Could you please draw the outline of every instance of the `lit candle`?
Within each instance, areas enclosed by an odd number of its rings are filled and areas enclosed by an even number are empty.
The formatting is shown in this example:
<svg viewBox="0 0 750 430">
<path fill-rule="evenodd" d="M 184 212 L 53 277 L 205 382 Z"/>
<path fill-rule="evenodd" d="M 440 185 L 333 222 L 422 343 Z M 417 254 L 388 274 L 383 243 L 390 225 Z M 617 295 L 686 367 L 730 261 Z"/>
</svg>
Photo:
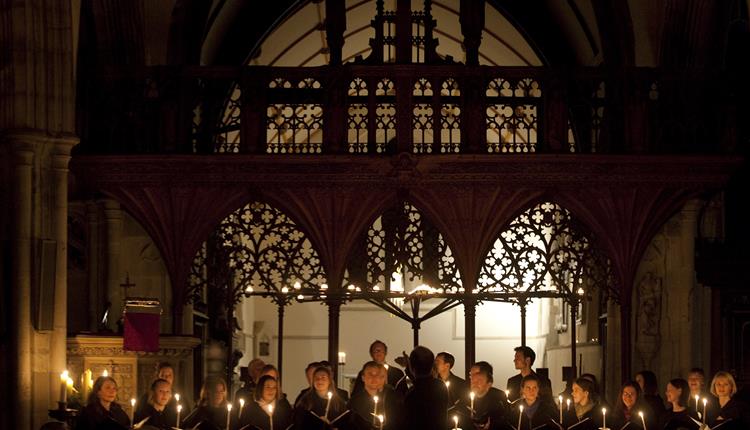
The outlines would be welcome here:
<svg viewBox="0 0 750 430">
<path fill-rule="evenodd" d="M 60 390 L 60 402 L 63 403 L 67 403 L 67 381 L 69 377 L 69 374 L 67 370 L 65 370 L 61 373 L 60 378 L 61 383 Z"/>
<path fill-rule="evenodd" d="M 107 369 L 104 369 L 102 373 L 103 378 L 104 377 L 108 377 L 109 375 Z"/>
<path fill-rule="evenodd" d="M 374 404 L 374 408 L 373 415 L 377 416 L 377 407 L 379 399 L 379 398 L 377 395 L 373 397 Z"/>
<path fill-rule="evenodd" d="M 346 353 L 344 352 L 339 352 L 338 355 L 338 364 L 341 365 L 345 365 L 346 363 Z"/>
<path fill-rule="evenodd" d="M 180 394 L 178 393 L 177 392 L 174 396 L 177 403 L 179 403 L 181 398 Z"/>
<path fill-rule="evenodd" d="M 707 398 L 703 398 L 703 419 L 702 421 L 705 426 L 706 420 L 706 414 L 707 402 Z"/>
<path fill-rule="evenodd" d="M 181 403 L 180 405 L 179 403 L 177 406 L 177 411 L 176 426 L 179 430 L 180 422 L 180 418 L 182 407 Z"/>
<path fill-rule="evenodd" d="M 132 423 L 134 420 L 134 415 L 136 400 L 135 398 L 131 398 L 130 402 L 131 406 L 131 415 L 130 417 Z M 179 419 L 178 420 L 179 422 Z M 179 428 L 179 425 L 178 426 Z"/>
<path fill-rule="evenodd" d="M 73 394 L 74 388 L 74 381 L 71 379 L 73 378 L 68 377 L 68 378 L 66 381 L 66 394 L 67 396 L 67 391 L 70 391 L 71 394 Z"/>
<path fill-rule="evenodd" d="M 507 402 L 510 403 L 511 403 L 511 401 L 509 397 L 510 395 L 510 390 L 505 390 L 506 398 Z"/>
<path fill-rule="evenodd" d="M 559 420 L 559 424 L 562 424 L 563 418 L 563 396 L 561 395 L 558 396 L 559 402 L 560 411 Z"/>
<path fill-rule="evenodd" d="M 454 430 L 457 430 L 458 428 L 458 419 L 457 415 L 455 415 L 453 416 L 454 426 Z"/>
<path fill-rule="evenodd" d="M 333 395 L 332 392 L 329 391 L 327 394 L 327 401 L 326 405 L 324 418 L 327 420 L 331 401 Z"/>
<path fill-rule="evenodd" d="M 520 430 L 521 428 L 521 424 L 523 412 L 523 405 L 519 405 L 519 413 L 518 424 L 517 429 Z"/>
<path fill-rule="evenodd" d="M 268 407 L 269 420 L 270 426 L 270 430 L 273 430 L 273 412 L 274 408 L 273 404 L 269 404 Z"/>
<path fill-rule="evenodd" d="M 240 417 L 241 419 L 243 409 L 245 404 L 245 402 L 244 398 L 240 398 L 239 401 L 240 405 L 238 417 Z"/>
<path fill-rule="evenodd" d="M 638 413 L 641 419 L 643 427 L 643 430 L 647 430 L 645 422 L 644 415 L 642 411 L 639 411 Z"/>
<path fill-rule="evenodd" d="M 603 430 L 607 430 L 606 423 L 606 408 L 602 408 L 603 422 L 603 427 L 602 425 Z"/>
<path fill-rule="evenodd" d="M 475 394 L 472 390 L 472 392 L 470 392 L 470 410 L 471 416 L 473 419 L 474 413 L 474 404 Z"/>
<path fill-rule="evenodd" d="M 229 430 L 230 426 L 231 415 L 232 405 L 233 404 L 229 403 L 227 405 L 227 418 L 226 429 Z"/>
<path fill-rule="evenodd" d="M 696 408 L 696 412 L 698 412 L 699 408 L 699 395 L 696 394 L 694 397 L 695 398 Z"/>
<path fill-rule="evenodd" d="M 571 401 L 570 399 L 566 399 L 567 409 L 569 412 L 570 410 L 570 405 Z"/>
<path fill-rule="evenodd" d="M 381 415 L 378 415 L 379 425 L 379 430 L 383 430 L 384 421 L 384 417 L 381 413 Z"/>
<path fill-rule="evenodd" d="M 445 381 L 445 385 L 447 390 L 451 389 L 450 388 L 450 381 Z"/>
<path fill-rule="evenodd" d="M 384 364 L 384 366 L 387 372 L 389 370 L 389 366 L 388 364 Z"/>
</svg>

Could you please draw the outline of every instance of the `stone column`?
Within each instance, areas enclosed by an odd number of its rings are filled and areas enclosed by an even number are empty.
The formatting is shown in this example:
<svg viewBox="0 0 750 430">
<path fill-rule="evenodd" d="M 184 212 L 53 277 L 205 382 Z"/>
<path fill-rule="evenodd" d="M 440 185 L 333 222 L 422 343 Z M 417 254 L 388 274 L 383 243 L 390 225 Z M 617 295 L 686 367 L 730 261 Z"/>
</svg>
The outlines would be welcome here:
<svg viewBox="0 0 750 430">
<path fill-rule="evenodd" d="M 13 213 L 14 220 L 12 231 L 12 279 L 11 283 L 13 312 L 12 323 L 14 328 L 13 337 L 13 348 L 16 352 L 15 362 L 14 401 L 11 408 L 16 418 L 14 424 L 16 429 L 32 429 L 32 332 L 31 309 L 31 245 L 32 223 L 32 201 L 34 145 L 23 138 L 10 137 L 12 144 L 13 165 L 12 169 L 15 186 L 12 191 Z"/>
<path fill-rule="evenodd" d="M 50 399 L 55 399 L 59 393 L 59 375 L 66 367 L 67 311 L 67 253 L 68 231 L 68 164 L 70 160 L 70 152 L 73 146 L 78 142 L 77 138 L 52 140 L 51 161 L 51 186 L 54 197 L 52 210 L 51 235 L 57 244 L 55 268 L 54 312 L 53 319 L 53 331 L 50 341 Z"/>
<path fill-rule="evenodd" d="M 107 301 L 111 304 L 108 323 L 108 327 L 116 331 L 116 323 L 122 314 L 123 306 L 123 297 L 119 285 L 124 282 L 123 273 L 120 273 L 120 252 L 123 218 L 122 211 L 118 202 L 110 199 L 105 199 L 100 201 L 104 211 L 104 221 L 106 232 L 106 250 L 105 254 L 106 292 Z"/>
<path fill-rule="evenodd" d="M 86 203 L 86 217 L 88 228 L 87 246 L 89 250 L 88 261 L 88 311 L 89 313 L 88 324 L 90 332 L 96 332 L 98 328 L 98 324 L 102 316 L 103 302 L 101 299 L 100 288 L 99 234 L 99 206 L 96 202 L 90 201 Z"/>
</svg>

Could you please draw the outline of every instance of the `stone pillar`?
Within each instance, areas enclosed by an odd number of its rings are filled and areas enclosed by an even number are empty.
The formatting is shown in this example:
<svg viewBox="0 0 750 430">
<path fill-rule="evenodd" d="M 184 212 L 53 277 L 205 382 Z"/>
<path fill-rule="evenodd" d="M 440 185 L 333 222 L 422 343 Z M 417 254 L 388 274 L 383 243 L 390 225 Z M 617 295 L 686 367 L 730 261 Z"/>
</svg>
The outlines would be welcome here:
<svg viewBox="0 0 750 430">
<path fill-rule="evenodd" d="M 51 186 L 54 197 L 52 209 L 51 234 L 57 245 L 55 268 L 54 312 L 53 319 L 53 331 L 50 341 L 50 365 L 49 369 L 50 377 L 50 399 L 55 399 L 59 393 L 59 375 L 66 367 L 67 311 L 67 253 L 68 231 L 68 165 L 72 148 L 79 140 L 71 137 L 70 139 L 56 139 L 52 142 L 51 155 Z"/>
<path fill-rule="evenodd" d="M 14 401 L 10 409 L 15 412 L 14 428 L 25 429 L 32 429 L 32 332 L 31 309 L 31 246 L 32 224 L 32 203 L 34 144 L 11 136 L 13 161 L 12 169 L 15 186 L 12 191 L 13 212 L 12 247 L 12 279 L 11 283 L 13 316 L 11 321 L 15 330 L 13 334 L 13 348 L 16 352 L 15 362 Z"/>
<path fill-rule="evenodd" d="M 96 332 L 98 328 L 98 324 L 102 316 L 103 304 L 100 293 L 100 284 L 99 237 L 99 206 L 96 202 L 90 201 L 86 203 L 86 216 L 88 227 L 88 248 L 90 252 L 88 256 L 88 304 L 89 310 L 88 324 L 90 332 Z"/>
<path fill-rule="evenodd" d="M 124 273 L 120 273 L 120 251 L 123 221 L 122 211 L 118 202 L 110 199 L 105 199 L 100 202 L 104 211 L 104 218 L 106 242 L 105 260 L 106 292 L 107 301 L 111 304 L 109 316 L 108 327 L 116 331 L 116 323 L 122 314 L 123 308 L 123 297 L 119 285 L 124 282 Z"/>
</svg>

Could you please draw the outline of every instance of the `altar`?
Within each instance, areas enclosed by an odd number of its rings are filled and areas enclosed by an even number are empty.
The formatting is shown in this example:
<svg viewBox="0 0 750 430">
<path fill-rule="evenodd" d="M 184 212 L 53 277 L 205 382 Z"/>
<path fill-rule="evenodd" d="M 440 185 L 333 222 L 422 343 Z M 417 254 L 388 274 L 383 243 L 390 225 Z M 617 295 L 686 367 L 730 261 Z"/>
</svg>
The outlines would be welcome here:
<svg viewBox="0 0 750 430">
<path fill-rule="evenodd" d="M 144 352 L 128 351 L 123 349 L 123 337 L 107 335 L 78 335 L 67 338 L 67 369 L 76 386 L 81 388 L 78 393 L 81 403 L 85 404 L 86 385 L 84 372 L 89 369 L 94 380 L 106 371 L 108 375 L 114 378 L 118 386 L 117 401 L 129 415 L 132 409 L 130 400 L 139 398 L 147 389 L 154 375 L 155 369 L 159 362 L 166 361 L 173 366 L 175 373 L 175 386 L 184 391 L 179 393 L 190 405 L 193 401 L 194 374 L 193 369 L 193 350 L 201 343 L 199 338 L 187 336 L 159 336 L 159 350 L 155 352 Z"/>
</svg>

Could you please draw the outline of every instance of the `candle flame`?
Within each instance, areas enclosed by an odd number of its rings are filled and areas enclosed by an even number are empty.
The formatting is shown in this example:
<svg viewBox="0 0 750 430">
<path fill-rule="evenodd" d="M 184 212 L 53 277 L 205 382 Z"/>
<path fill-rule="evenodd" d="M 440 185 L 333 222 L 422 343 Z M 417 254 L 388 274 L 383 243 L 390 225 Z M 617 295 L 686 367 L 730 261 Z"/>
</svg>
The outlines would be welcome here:
<svg viewBox="0 0 750 430">
<path fill-rule="evenodd" d="M 269 404 L 268 407 L 269 414 L 272 414 L 273 412 L 273 408 L 274 410 L 273 404 Z"/>
<path fill-rule="evenodd" d="M 707 402 L 707 398 L 703 398 L 702 401 L 704 405 L 704 407 L 706 406 Z"/>
<path fill-rule="evenodd" d="M 245 403 L 245 402 L 244 398 L 240 398 L 239 401 L 241 409 L 242 408 L 244 407 Z"/>
<path fill-rule="evenodd" d="M 178 402 L 180 401 L 180 394 L 178 393 L 176 393 L 174 397 L 175 397 L 177 403 Z"/>
<path fill-rule="evenodd" d="M 68 370 L 64 370 L 61 374 L 60 377 L 61 381 L 66 382 L 69 377 L 69 373 Z"/>
<path fill-rule="evenodd" d="M 523 412 L 524 408 L 523 405 L 519 405 L 519 411 L 522 412 Z"/>
<path fill-rule="evenodd" d="M 457 425 L 458 421 L 458 419 L 457 415 L 454 415 L 453 418 L 454 423 Z"/>
<path fill-rule="evenodd" d="M 378 415 L 378 418 L 381 424 L 384 422 L 384 417 L 381 413 L 381 415 Z"/>
<path fill-rule="evenodd" d="M 109 375 L 107 370 L 105 368 L 102 373 L 103 378 L 104 377 L 108 377 Z"/>
<path fill-rule="evenodd" d="M 644 416 L 643 412 L 641 411 L 639 411 L 638 414 L 642 419 Z"/>
<path fill-rule="evenodd" d="M 177 406 L 177 411 L 180 412 L 181 412 L 182 408 L 182 406 L 183 405 L 179 404 Z"/>
<path fill-rule="evenodd" d="M 379 399 L 379 398 L 377 395 L 373 397 L 374 402 L 377 403 L 378 403 Z"/>
<path fill-rule="evenodd" d="M 227 410 L 230 411 L 232 410 L 232 405 L 233 404 L 229 403 L 227 405 Z"/>
<path fill-rule="evenodd" d="M 445 381 L 446 388 L 449 388 L 450 386 L 450 381 Z"/>
<path fill-rule="evenodd" d="M 135 398 L 131 398 L 130 403 L 131 403 L 131 407 L 134 407 L 136 403 L 136 399 Z"/>
<path fill-rule="evenodd" d="M 606 414 L 606 409 L 604 406 L 602 409 L 602 413 L 605 414 Z"/>
<path fill-rule="evenodd" d="M 472 401 L 475 397 L 475 394 L 472 390 L 472 392 L 470 392 L 470 398 Z"/>
<path fill-rule="evenodd" d="M 330 401 L 331 397 L 332 399 L 333 393 L 329 391 L 327 394 L 327 397 Z"/>
</svg>

